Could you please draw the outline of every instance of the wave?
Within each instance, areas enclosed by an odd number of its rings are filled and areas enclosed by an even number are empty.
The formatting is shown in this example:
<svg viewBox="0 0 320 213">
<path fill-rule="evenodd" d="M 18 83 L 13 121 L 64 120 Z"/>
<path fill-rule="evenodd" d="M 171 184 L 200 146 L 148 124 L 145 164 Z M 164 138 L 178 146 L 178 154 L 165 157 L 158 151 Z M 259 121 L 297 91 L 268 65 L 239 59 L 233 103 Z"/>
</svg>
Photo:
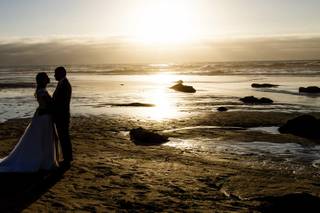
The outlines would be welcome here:
<svg viewBox="0 0 320 213">
<path fill-rule="evenodd" d="M 143 74 L 170 73 L 188 75 L 320 75 L 320 60 L 314 60 L 310 61 L 260 61 L 238 62 L 217 62 L 195 63 L 171 64 L 163 64 L 159 65 L 149 64 L 106 64 L 90 65 L 86 64 L 80 65 L 66 65 L 67 70 L 71 73 L 99 74 L 106 75 L 139 75 Z M 40 71 L 52 73 L 56 66 L 52 65 L 35 65 L 31 66 L 4 66 L 0 67 L 0 72 L 2 76 L 9 75 L 19 75 L 34 74 Z"/>
</svg>

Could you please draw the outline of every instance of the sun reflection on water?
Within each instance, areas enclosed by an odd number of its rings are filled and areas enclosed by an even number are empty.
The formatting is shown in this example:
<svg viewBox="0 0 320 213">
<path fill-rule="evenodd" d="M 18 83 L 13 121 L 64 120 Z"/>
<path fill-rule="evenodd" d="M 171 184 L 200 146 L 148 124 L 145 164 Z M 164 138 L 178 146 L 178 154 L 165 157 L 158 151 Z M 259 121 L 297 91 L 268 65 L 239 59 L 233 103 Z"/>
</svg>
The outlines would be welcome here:
<svg viewBox="0 0 320 213">
<path fill-rule="evenodd" d="M 155 105 L 150 111 L 145 111 L 145 112 L 150 119 L 162 121 L 161 120 L 168 118 L 173 118 L 178 116 L 179 114 L 178 110 L 176 105 L 178 100 L 175 94 L 170 91 L 169 87 L 173 82 L 177 80 L 177 76 L 173 74 L 161 73 L 162 74 L 151 75 L 149 80 L 154 83 L 158 85 L 156 88 L 145 95 L 145 100 Z"/>
<path fill-rule="evenodd" d="M 175 105 L 175 103 L 173 103 L 172 98 L 169 97 L 168 91 L 165 90 L 167 89 L 158 89 L 160 90 L 156 91 L 155 92 L 151 98 L 150 96 L 151 102 L 155 104 L 155 106 L 151 115 L 150 114 L 150 118 L 157 120 L 162 120 L 166 118 L 168 118 L 175 117 L 177 114 L 177 109 Z"/>
</svg>

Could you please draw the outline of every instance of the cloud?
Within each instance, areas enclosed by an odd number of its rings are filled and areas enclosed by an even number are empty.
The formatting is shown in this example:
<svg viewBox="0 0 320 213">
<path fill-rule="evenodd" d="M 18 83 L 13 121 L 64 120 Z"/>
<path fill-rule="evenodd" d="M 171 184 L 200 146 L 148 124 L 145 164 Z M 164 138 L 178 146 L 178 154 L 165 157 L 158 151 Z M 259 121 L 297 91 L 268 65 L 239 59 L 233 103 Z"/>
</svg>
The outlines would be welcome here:
<svg viewBox="0 0 320 213">
<path fill-rule="evenodd" d="M 319 59 L 320 49 L 320 36 L 274 36 L 272 37 L 260 37 L 242 38 L 238 38 L 214 41 L 209 41 L 204 43 L 204 47 L 209 48 L 208 53 L 211 57 L 216 58 L 223 60 L 306 60 Z"/>
<path fill-rule="evenodd" d="M 30 39 L 25 39 L 5 41 L 0 42 L 0 64 L 59 64 L 104 63 L 108 63 L 117 58 L 115 58 L 117 51 L 126 43 L 115 40 L 101 41 L 97 39 L 81 38 L 53 38 L 49 39 L 41 38 L 34 38 Z"/>
<path fill-rule="evenodd" d="M 146 44 L 133 39 L 122 37 L 99 38 L 85 37 L 44 37 L 22 38 L 4 38 L 0 39 L 0 65 L 7 65 L 34 64 L 92 64 L 115 63 L 148 63 L 210 61 L 264 60 L 294 60 L 319 59 L 320 53 L 320 36 L 315 35 L 311 36 L 298 36 L 293 36 L 254 37 L 240 38 L 213 38 L 201 39 L 189 43 L 171 44 Z"/>
</svg>

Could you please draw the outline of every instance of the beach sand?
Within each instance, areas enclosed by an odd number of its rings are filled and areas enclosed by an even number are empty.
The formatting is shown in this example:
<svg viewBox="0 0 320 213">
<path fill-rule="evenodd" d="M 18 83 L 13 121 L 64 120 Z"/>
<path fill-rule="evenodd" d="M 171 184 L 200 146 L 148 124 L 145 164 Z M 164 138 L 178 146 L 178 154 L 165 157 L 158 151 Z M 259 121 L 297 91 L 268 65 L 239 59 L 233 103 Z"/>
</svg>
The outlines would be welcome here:
<svg viewBox="0 0 320 213">
<path fill-rule="evenodd" d="M 165 130 L 201 125 L 242 127 L 269 126 L 278 126 L 299 114 L 264 112 L 231 112 L 217 113 L 213 112 L 208 114 L 183 118 L 178 120 L 153 121 L 124 117 L 109 117 L 81 116 L 72 118 L 71 133 L 75 159 L 69 170 L 62 172 L 60 176 L 48 181 L 50 175 L 29 176 L 17 175 L 13 178 L 0 176 L 1 185 L 6 186 L 6 191 L 2 191 L 0 198 L 1 211 L 48 212 L 103 212 L 118 211 L 122 212 L 161 211 L 230 212 L 266 211 L 283 205 L 294 208 L 297 203 L 293 199 L 299 199 L 298 204 L 306 210 L 310 208 L 317 208 L 320 198 L 320 174 L 319 169 L 310 167 L 299 172 L 291 167 L 286 169 L 275 166 L 260 166 L 258 156 L 246 155 L 234 155 L 223 153 L 214 154 L 205 152 L 199 153 L 190 149 L 180 149 L 163 145 L 159 146 L 137 146 L 130 141 L 128 131 L 135 127 L 141 126 L 148 129 L 161 132 Z M 317 144 L 316 142 L 290 135 L 271 134 L 256 132 L 227 129 L 198 129 L 166 132 L 170 138 L 178 137 L 184 139 L 195 138 L 200 135 L 215 138 L 219 141 L 239 140 L 250 143 L 256 141 L 265 141 L 281 143 L 294 142 L 305 146 Z M 0 124 L 0 157 L 6 156 L 18 140 L 30 120 L 26 119 L 16 119 Z"/>
</svg>

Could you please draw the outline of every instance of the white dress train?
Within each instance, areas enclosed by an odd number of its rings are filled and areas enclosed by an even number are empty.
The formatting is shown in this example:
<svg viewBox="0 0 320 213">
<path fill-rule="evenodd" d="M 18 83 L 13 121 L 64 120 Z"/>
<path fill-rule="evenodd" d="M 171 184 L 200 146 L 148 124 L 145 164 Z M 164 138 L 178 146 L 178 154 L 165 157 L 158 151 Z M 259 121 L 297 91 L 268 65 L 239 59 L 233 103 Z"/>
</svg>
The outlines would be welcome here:
<svg viewBox="0 0 320 213">
<path fill-rule="evenodd" d="M 57 157 L 58 149 L 58 139 L 52 117 L 49 113 L 36 113 L 31 122 L 26 129 L 24 133 L 14 148 L 8 156 L 0 160 L 0 172 L 36 172 L 40 170 L 49 170 L 54 168 L 58 166 L 58 155 Z M 43 111 L 48 108 L 49 104 L 51 98 L 46 90 L 42 89 L 37 91 L 36 95 L 39 106 L 37 112 L 39 109 Z"/>
</svg>

